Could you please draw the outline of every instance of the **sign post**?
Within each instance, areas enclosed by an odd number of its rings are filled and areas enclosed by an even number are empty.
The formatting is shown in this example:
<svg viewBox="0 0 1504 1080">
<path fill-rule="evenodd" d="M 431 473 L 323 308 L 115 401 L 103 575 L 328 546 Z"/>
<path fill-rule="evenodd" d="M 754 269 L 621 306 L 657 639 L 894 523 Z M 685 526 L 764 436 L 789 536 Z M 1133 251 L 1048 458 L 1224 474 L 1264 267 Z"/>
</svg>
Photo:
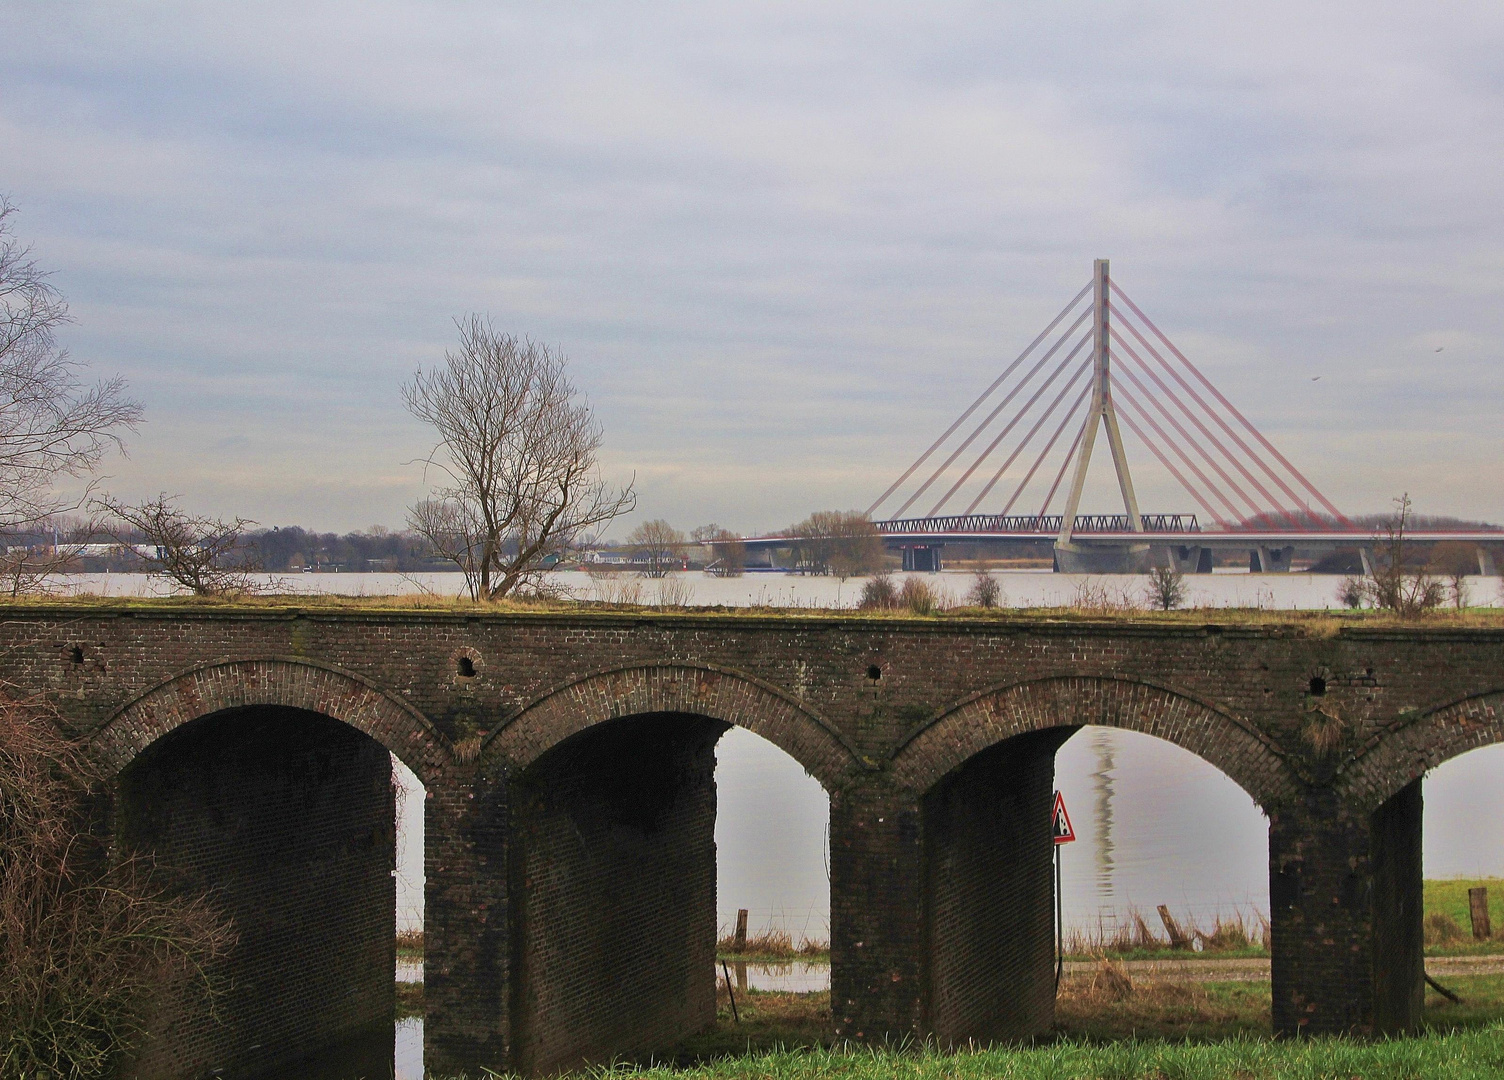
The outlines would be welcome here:
<svg viewBox="0 0 1504 1080">
<path fill-rule="evenodd" d="M 1061 845 L 1075 841 L 1076 837 L 1065 806 L 1062 793 L 1057 790 L 1054 795 L 1051 819 L 1051 827 L 1055 858 L 1055 887 L 1057 935 L 1057 960 L 1055 983 L 1057 995 L 1063 971 L 1063 913 L 1061 859 Z"/>
</svg>

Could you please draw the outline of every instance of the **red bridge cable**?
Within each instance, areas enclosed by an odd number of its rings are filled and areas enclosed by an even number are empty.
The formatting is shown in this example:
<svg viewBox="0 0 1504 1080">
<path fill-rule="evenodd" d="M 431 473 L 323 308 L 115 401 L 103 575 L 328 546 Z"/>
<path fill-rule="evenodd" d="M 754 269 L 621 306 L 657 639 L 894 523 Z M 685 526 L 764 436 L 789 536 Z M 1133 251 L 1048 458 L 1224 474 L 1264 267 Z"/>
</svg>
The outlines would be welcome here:
<svg viewBox="0 0 1504 1080">
<path fill-rule="evenodd" d="M 967 437 L 936 470 L 899 508 L 893 516 L 900 519 L 911 505 L 938 479 L 946 472 L 953 463 L 1030 382 L 1039 371 L 1069 339 L 1070 335 L 1091 315 L 1092 310 L 1089 306 L 1076 321 L 1046 353 L 1042 356 Z M 1062 367 L 1070 361 L 1069 356 L 1061 363 Z"/>
<path fill-rule="evenodd" d="M 1053 450 L 1062 433 L 1091 393 L 1092 386 L 1089 382 L 1067 410 L 1042 451 L 1038 456 L 1008 502 L 1000 512 L 1001 516 L 1006 516 L 1023 493 L 1037 471 Z"/>
<path fill-rule="evenodd" d="M 1063 460 L 1059 471 L 1047 495 L 1039 514 L 1041 518 L 1048 512 L 1048 508 L 1060 485 L 1066 472 L 1078 450 L 1087 429 L 1087 425 L 1094 422 L 1099 422 L 1099 415 L 1092 414 L 1089 409 L 1086 421 L 1078 430 L 1074 442 Z"/>
<path fill-rule="evenodd" d="M 1144 437 L 1143 433 L 1134 422 L 1129 412 L 1125 411 L 1121 417 L 1124 422 L 1144 443 L 1149 450 L 1160 462 L 1182 485 L 1202 507 L 1207 513 L 1215 518 L 1215 513 L 1207 503 L 1193 487 L 1189 485 L 1175 467 L 1164 455 L 1160 449 Z"/>
<path fill-rule="evenodd" d="M 1138 412 L 1141 420 L 1156 432 L 1164 445 L 1170 448 L 1186 467 L 1197 477 L 1210 493 L 1227 508 L 1233 520 L 1246 519 L 1246 512 L 1237 507 L 1215 483 L 1207 477 L 1179 444 L 1167 435 L 1147 408 L 1120 386 L 1117 395 Z M 1228 520 L 1216 511 L 1208 509 L 1214 520 L 1223 527 L 1230 527 Z M 1125 368 L 1124 372 L 1142 392 L 1146 392 Z M 1162 406 L 1151 397 L 1150 401 L 1163 411 Z M 1166 414 L 1166 419 L 1174 424 L 1173 418 Z M 1194 497 L 1196 492 L 1188 487 Z"/>
<path fill-rule="evenodd" d="M 1140 343 L 1176 380 L 1252 461 L 1269 476 L 1300 511 L 1306 503 L 1253 449 L 1249 447 L 1212 406 L 1208 405 L 1144 336 L 1135 325 L 1119 312 L 1120 320 Z M 1280 508 L 1281 512 L 1298 528 L 1301 523 L 1283 509 L 1283 504 L 1264 488 L 1261 483 L 1239 465 L 1240 470 L 1270 503 Z"/>
<path fill-rule="evenodd" d="M 1299 528 L 1300 524 L 1279 502 L 1216 437 L 1205 425 L 1195 411 L 1191 409 L 1159 378 L 1157 374 L 1112 327 L 1110 331 L 1112 337 L 1124 350 L 1128 356 L 1140 364 L 1142 368 L 1180 408 L 1192 422 L 1238 472 L 1266 499 L 1265 508 L 1271 506 L 1293 526 Z M 1263 518 L 1273 528 L 1275 524 L 1268 518 L 1266 509 L 1262 508 L 1234 485 L 1234 490 L 1247 502 L 1256 508 L 1256 515 Z M 1204 410 L 1210 411 L 1203 401 L 1191 390 L 1191 395 Z M 1198 444 L 1197 449 L 1210 460 L 1210 455 Z M 1218 474 L 1233 483 L 1219 467 Z"/>
<path fill-rule="evenodd" d="M 1165 404 L 1138 380 L 1131 367 L 1123 365 L 1116 370 L 1130 383 L 1158 410 L 1165 420 L 1177 433 L 1184 444 L 1192 448 L 1252 510 L 1254 516 L 1262 516 L 1259 506 L 1243 492 L 1221 466 L 1218 461 L 1204 450 L 1184 428 Z M 1145 420 L 1151 424 L 1168 445 L 1173 446 L 1179 456 L 1228 510 L 1234 519 L 1246 519 L 1250 511 L 1234 504 L 1231 499 L 1192 462 L 1181 447 L 1160 428 L 1143 406 L 1139 405 Z M 1184 405 L 1177 401 L 1184 410 Z"/>
<path fill-rule="evenodd" d="M 929 510 L 928 517 L 934 517 L 951 498 L 972 475 L 993 453 L 997 449 L 997 445 L 1009 436 L 1012 432 L 1023 420 L 1045 391 L 1050 390 L 1050 385 L 1058 379 L 1075 358 L 1092 338 L 1092 334 L 1088 330 L 1065 357 L 1050 374 L 1050 378 L 1046 379 L 1033 394 L 1005 425 L 982 453 L 978 455 L 972 464 L 951 487 Z"/>
<path fill-rule="evenodd" d="M 1202 409 L 1206 415 L 1210 416 L 1237 445 L 1246 454 L 1268 473 L 1268 468 L 1211 407 L 1173 370 L 1165 359 L 1148 343 L 1126 318 L 1120 320 L 1148 351 L 1171 375 Z M 1248 482 L 1265 499 L 1264 508 L 1273 507 L 1294 528 L 1300 528 L 1302 523 L 1263 484 L 1243 463 L 1240 458 L 1231 454 L 1208 430 L 1207 435 Z M 1299 498 L 1290 493 L 1297 510 L 1302 507 Z M 1191 415 L 1195 415 L 1178 397 L 1174 399 Z M 1118 339 L 1125 349 L 1131 352 L 1131 348 L 1119 335 Z"/>
<path fill-rule="evenodd" d="M 1004 473 L 1022 453 L 1039 430 L 1048 420 L 1063 399 L 1093 365 L 1089 361 L 1080 367 L 1076 373 L 1061 389 L 1054 399 L 1023 438 L 1013 452 L 962 514 L 970 515 L 990 492 Z"/>
<path fill-rule="evenodd" d="M 1009 436 L 1016 427 L 1020 424 L 1039 399 L 1063 373 L 1092 339 L 1092 335 L 1088 330 L 1065 357 L 1050 373 L 1050 378 L 1045 379 L 1030 399 L 1014 412 L 1012 416 L 999 432 L 970 466 L 951 487 L 929 510 L 928 517 L 934 517 L 951 498 L 972 475 L 991 455 L 997 449 L 997 445 Z M 1022 391 L 1025 384 L 1021 384 L 1018 388 Z"/>
<path fill-rule="evenodd" d="M 868 517 L 902 485 L 965 421 L 1055 328 L 1092 289 L 1090 281 L 1018 357 L 952 424 L 866 511 Z"/>
<path fill-rule="evenodd" d="M 1132 414 L 1136 413 L 1163 437 L 1163 432 L 1159 430 L 1147 413 L 1131 396 L 1121 391 L 1117 398 L 1130 408 L 1121 414 L 1121 418 L 1147 448 L 1218 525 L 1227 528 L 1228 524 L 1193 485 L 1186 479 L 1166 457 L 1157 444 L 1150 440 L 1133 420 Z M 1171 442 L 1170 447 L 1186 462 L 1183 452 Z"/>
<path fill-rule="evenodd" d="M 1114 284 L 1110 286 L 1166 346 L 1170 351 L 1174 353 L 1221 402 L 1253 435 L 1335 518 L 1348 527 L 1355 527 L 1294 465 L 1287 460 L 1269 440 L 1228 401 L 1195 365 L 1191 363 L 1125 293 Z"/>
</svg>

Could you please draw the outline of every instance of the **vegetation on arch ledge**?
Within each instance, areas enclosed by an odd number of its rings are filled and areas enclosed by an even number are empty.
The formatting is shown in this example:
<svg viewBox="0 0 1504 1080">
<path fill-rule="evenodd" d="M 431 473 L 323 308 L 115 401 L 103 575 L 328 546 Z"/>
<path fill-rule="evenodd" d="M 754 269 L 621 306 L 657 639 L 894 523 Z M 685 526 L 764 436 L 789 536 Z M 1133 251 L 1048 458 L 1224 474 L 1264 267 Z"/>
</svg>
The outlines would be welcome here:
<svg viewBox="0 0 1504 1080">
<path fill-rule="evenodd" d="M 1221 607 L 1183 608 L 1167 611 L 1142 608 L 1081 606 L 1013 607 L 936 606 L 920 612 L 905 607 L 853 608 L 699 605 L 681 606 L 560 599 L 510 599 L 487 601 L 429 595 L 351 596 L 292 594 L 267 594 L 231 597 L 107 597 L 82 595 L 0 598 L 10 610 L 78 610 L 160 612 L 182 611 L 314 613 L 462 613 L 468 615 L 645 617 L 754 619 L 773 618 L 861 621 L 986 622 L 1009 624 L 1072 621 L 1192 626 L 1254 626 L 1285 627 L 1314 636 L 1332 635 L 1344 627 L 1402 626 L 1437 630 L 1504 628 L 1504 608 L 1472 608 L 1408 618 L 1382 609 L 1343 610 L 1339 609 L 1305 610 Z"/>
</svg>

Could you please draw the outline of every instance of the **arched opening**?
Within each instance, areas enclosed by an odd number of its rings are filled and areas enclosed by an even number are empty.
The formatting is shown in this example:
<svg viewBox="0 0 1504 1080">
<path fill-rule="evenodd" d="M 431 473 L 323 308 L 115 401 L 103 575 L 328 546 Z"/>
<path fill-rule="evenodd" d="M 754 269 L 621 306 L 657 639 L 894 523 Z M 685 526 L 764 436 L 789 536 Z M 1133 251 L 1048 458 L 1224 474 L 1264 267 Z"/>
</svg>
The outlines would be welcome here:
<svg viewBox="0 0 1504 1080">
<path fill-rule="evenodd" d="M 1131 730 L 1088 725 L 1069 738 L 1055 755 L 1055 786 L 1064 796 L 1077 839 L 1060 850 L 1065 963 L 1056 1013 L 1056 1029 L 1072 1037 L 1101 1038 L 1152 1035 L 1177 1038 L 1270 1031 L 1268 819 L 1251 796 L 1216 767 L 1175 744 Z"/>
<path fill-rule="evenodd" d="M 1488 972 L 1504 962 L 1504 783 L 1504 744 L 1495 744 L 1464 752 L 1427 773 L 1422 783 L 1422 933 L 1425 975 L 1461 1000 L 1451 1000 L 1433 985 L 1424 990 L 1423 1018 L 1426 1026 L 1443 1029 L 1474 1027 L 1497 1022 L 1504 1014 L 1504 977 Z"/>
<path fill-rule="evenodd" d="M 806 922 L 828 919 L 828 883 L 811 898 L 810 863 L 820 865 L 823 823 L 814 810 L 829 811 L 823 792 L 811 799 L 810 779 L 791 757 L 759 737 L 706 714 L 658 710 L 606 719 L 577 730 L 510 778 L 511 1025 L 514 1069 L 532 1075 L 619 1056 L 659 1054 L 717 1029 L 718 993 L 729 1006 L 717 959 L 717 939 L 741 907 L 761 909 L 751 932 L 764 929 L 792 885 Z M 778 835 L 779 822 L 801 817 L 800 843 Z M 728 761 L 724 799 L 718 784 L 717 756 Z M 742 897 L 720 897 L 717 872 Z M 714 1051 L 714 1037 L 689 1044 L 691 1050 Z"/>
<path fill-rule="evenodd" d="M 148 854 L 173 873 L 185 890 L 206 893 L 233 925 L 237 941 L 215 977 L 220 993 L 213 1001 L 185 1001 L 156 1022 L 157 1035 L 135 1067 L 140 1076 L 260 1075 L 297 1063 L 307 1076 L 337 1062 L 341 1074 L 391 1075 L 393 1064 L 397 911 L 397 789 L 391 752 L 372 737 L 326 714 L 274 704 L 225 708 L 176 726 L 141 751 L 117 776 L 114 792 L 115 838 L 121 850 Z"/>
<path fill-rule="evenodd" d="M 901 744 L 890 769 L 895 779 L 920 795 L 925 949 L 920 977 L 920 1030 L 943 1043 L 1032 1039 L 1053 1029 L 1055 995 L 1054 875 L 1051 812 L 1056 750 L 1084 724 L 1153 737 L 1209 764 L 1263 807 L 1291 797 L 1298 785 L 1277 750 L 1258 732 L 1234 716 L 1183 692 L 1138 681 L 1098 675 L 1050 677 L 981 691 L 917 726 Z M 1266 832 L 1249 855 L 1266 859 L 1269 845 Z"/>
</svg>

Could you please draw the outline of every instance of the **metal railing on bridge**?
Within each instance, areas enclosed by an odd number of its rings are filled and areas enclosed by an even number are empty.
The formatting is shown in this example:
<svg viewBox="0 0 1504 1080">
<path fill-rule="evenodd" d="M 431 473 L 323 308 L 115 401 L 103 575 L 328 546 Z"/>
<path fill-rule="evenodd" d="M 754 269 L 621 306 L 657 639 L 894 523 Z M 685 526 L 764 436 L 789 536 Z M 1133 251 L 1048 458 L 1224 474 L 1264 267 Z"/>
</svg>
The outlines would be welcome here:
<svg viewBox="0 0 1504 1080">
<path fill-rule="evenodd" d="M 1026 515 L 970 514 L 875 521 L 874 525 L 883 535 L 974 534 L 1006 535 L 1019 534 L 1056 535 L 1062 529 L 1063 515 Z M 1128 514 L 1076 514 L 1073 531 L 1078 534 L 1135 532 L 1132 521 Z M 1196 514 L 1164 514 L 1141 514 L 1144 533 L 1183 533 L 1200 532 Z"/>
</svg>

